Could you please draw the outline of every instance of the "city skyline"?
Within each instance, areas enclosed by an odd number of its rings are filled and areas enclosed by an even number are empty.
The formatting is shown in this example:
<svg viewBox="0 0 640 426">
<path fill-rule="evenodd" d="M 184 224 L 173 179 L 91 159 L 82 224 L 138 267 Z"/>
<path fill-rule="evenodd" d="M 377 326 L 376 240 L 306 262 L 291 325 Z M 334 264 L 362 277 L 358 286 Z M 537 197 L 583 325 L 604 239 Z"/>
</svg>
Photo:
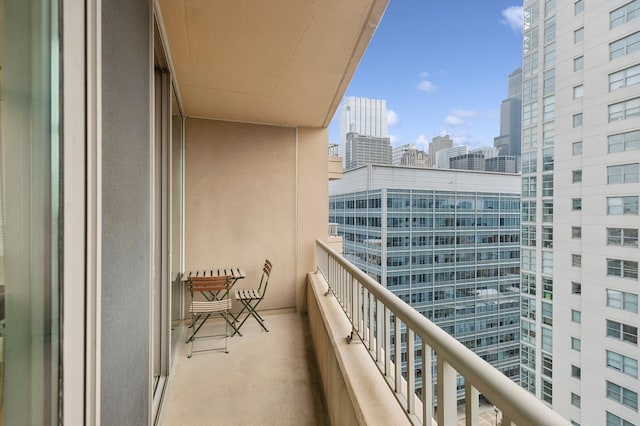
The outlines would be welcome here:
<svg viewBox="0 0 640 426">
<path fill-rule="evenodd" d="M 521 65 L 522 58 L 521 5 L 516 2 L 499 0 L 488 5 L 465 1 L 465 14 L 460 14 L 460 4 L 425 4 L 415 1 L 390 3 L 381 24 L 373 38 L 345 94 L 345 98 L 351 96 L 386 100 L 388 113 L 388 133 L 393 147 L 413 143 L 425 151 L 433 137 L 446 133 L 451 135 L 455 145 L 468 145 L 471 149 L 483 146 L 493 146 L 493 138 L 500 134 L 500 104 L 508 95 L 508 75 Z M 329 127 L 329 138 L 332 144 L 340 142 L 339 109 Z M 476 34 L 477 49 L 467 42 L 470 33 Z M 447 37 L 433 37 L 433 33 L 446 33 Z M 470 78 L 468 69 L 473 69 L 475 76 Z M 483 85 L 474 84 L 480 79 Z"/>
</svg>

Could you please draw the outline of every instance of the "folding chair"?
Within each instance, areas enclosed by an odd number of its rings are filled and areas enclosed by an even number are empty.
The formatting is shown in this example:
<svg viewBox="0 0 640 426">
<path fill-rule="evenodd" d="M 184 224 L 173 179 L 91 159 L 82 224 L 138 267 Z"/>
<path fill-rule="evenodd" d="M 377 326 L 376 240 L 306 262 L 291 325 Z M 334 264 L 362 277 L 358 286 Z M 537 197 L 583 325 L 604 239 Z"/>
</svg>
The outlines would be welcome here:
<svg viewBox="0 0 640 426">
<path fill-rule="evenodd" d="M 257 307 L 263 299 L 265 295 L 272 266 L 271 262 L 267 258 L 263 267 L 263 273 L 259 285 L 257 289 L 237 289 L 235 292 L 235 298 L 243 305 L 242 309 L 238 315 L 234 317 L 237 322 L 246 311 L 246 315 L 239 325 L 235 327 L 234 336 L 236 333 L 240 334 L 240 329 L 249 317 L 255 318 L 256 320 L 265 331 L 269 331 L 265 325 L 264 320 L 257 311 Z"/>
<path fill-rule="evenodd" d="M 193 348 L 196 338 L 200 339 L 204 338 L 224 336 L 225 340 L 224 351 L 228 354 L 228 347 L 227 342 L 229 335 L 229 324 L 236 330 L 229 317 L 233 318 L 231 311 L 232 302 L 229 296 L 229 290 L 233 277 L 229 276 L 217 276 L 215 277 L 190 277 L 188 282 L 191 297 L 191 301 L 189 311 L 192 315 L 192 323 L 190 327 L 193 331 L 187 342 L 191 342 L 190 351 L 188 357 L 190 359 L 194 352 L 200 352 L 223 348 L 217 348 L 194 351 Z M 202 336 L 196 336 L 198 332 L 209 318 L 210 316 L 216 314 L 220 315 L 225 321 L 225 333 Z M 195 295 L 199 293 L 204 300 L 195 300 Z M 221 298 L 211 297 L 216 294 L 222 294 Z"/>
</svg>

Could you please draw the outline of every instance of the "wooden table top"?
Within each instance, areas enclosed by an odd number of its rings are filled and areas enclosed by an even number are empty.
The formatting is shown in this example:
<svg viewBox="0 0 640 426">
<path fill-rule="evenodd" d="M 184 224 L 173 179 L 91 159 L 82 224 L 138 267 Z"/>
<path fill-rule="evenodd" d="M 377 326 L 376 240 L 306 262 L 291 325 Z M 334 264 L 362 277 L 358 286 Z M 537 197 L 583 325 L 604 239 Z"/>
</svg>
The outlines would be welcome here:
<svg viewBox="0 0 640 426">
<path fill-rule="evenodd" d="M 183 275 L 182 281 L 188 281 L 191 279 L 202 279 L 218 277 L 225 276 L 232 276 L 235 280 L 247 277 L 245 271 L 239 268 L 211 268 L 207 269 L 188 271 Z"/>
</svg>

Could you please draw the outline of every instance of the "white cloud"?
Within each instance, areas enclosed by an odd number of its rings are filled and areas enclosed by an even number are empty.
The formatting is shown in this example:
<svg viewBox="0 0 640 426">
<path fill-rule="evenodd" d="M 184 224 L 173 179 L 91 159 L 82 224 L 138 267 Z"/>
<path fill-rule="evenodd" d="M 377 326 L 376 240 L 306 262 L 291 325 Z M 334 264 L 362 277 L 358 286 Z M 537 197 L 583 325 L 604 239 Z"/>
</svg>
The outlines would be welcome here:
<svg viewBox="0 0 640 426">
<path fill-rule="evenodd" d="M 428 78 L 429 74 L 429 73 L 425 71 L 426 72 L 421 72 L 419 76 L 420 76 L 420 78 L 424 79 Z"/>
<path fill-rule="evenodd" d="M 417 138 L 414 143 L 416 144 L 417 149 L 423 150 L 424 151 L 428 151 L 429 140 L 427 138 L 424 134 L 420 134 Z"/>
<path fill-rule="evenodd" d="M 451 114 L 457 117 L 462 118 L 470 118 L 479 116 L 477 111 L 459 109 L 455 109 L 451 111 Z"/>
<path fill-rule="evenodd" d="M 445 119 L 445 124 L 449 126 L 462 126 L 466 124 L 466 122 L 461 118 L 457 116 L 453 115 L 447 115 Z"/>
<path fill-rule="evenodd" d="M 502 15 L 504 19 L 501 22 L 506 25 L 510 26 L 514 31 L 522 32 L 523 28 L 523 6 L 510 6 L 502 11 Z"/>
<path fill-rule="evenodd" d="M 426 92 L 430 92 L 435 91 L 436 87 L 432 82 L 428 81 L 430 80 L 422 79 L 417 86 L 418 90 Z"/>
<path fill-rule="evenodd" d="M 387 125 L 390 126 L 394 126 L 400 123 L 400 120 L 398 114 L 393 110 L 389 109 L 387 112 Z"/>
<path fill-rule="evenodd" d="M 398 136 L 394 135 L 388 134 L 389 140 L 390 138 L 390 143 L 392 146 L 396 146 L 398 144 L 399 140 Z"/>
</svg>

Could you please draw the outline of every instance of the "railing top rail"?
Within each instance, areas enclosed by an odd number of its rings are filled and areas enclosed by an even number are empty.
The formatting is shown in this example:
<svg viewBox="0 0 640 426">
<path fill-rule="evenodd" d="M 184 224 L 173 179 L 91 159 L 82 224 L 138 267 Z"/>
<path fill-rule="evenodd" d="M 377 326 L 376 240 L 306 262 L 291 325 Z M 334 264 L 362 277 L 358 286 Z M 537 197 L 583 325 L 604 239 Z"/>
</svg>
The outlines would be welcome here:
<svg viewBox="0 0 640 426">
<path fill-rule="evenodd" d="M 399 319 L 442 357 L 475 388 L 503 411 L 506 416 L 516 422 L 519 426 L 544 424 L 549 426 L 556 425 L 568 425 L 567 421 L 527 391 L 515 383 L 446 332 L 421 314 L 336 252 L 321 240 L 317 240 L 317 246 L 324 251 L 351 274 L 356 280 L 392 312 Z"/>
</svg>

